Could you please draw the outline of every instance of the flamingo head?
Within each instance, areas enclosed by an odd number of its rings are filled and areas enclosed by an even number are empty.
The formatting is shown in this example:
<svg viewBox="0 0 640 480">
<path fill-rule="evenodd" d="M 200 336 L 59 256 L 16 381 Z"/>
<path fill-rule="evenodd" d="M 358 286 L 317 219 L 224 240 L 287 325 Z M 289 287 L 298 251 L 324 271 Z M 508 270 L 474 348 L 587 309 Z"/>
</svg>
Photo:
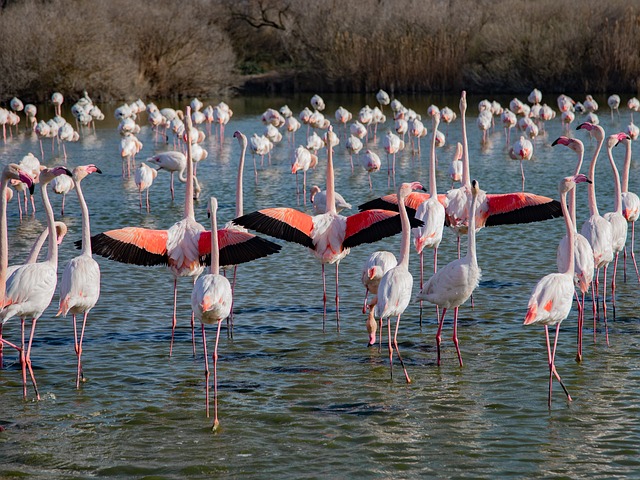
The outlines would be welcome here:
<svg viewBox="0 0 640 480">
<path fill-rule="evenodd" d="M 403 200 L 414 190 L 419 190 L 426 191 L 423 185 L 419 182 L 413 182 L 409 183 L 405 183 L 401 184 L 398 190 L 397 194 L 398 198 Z"/>
<path fill-rule="evenodd" d="M 66 175 L 72 177 L 72 172 L 64 166 L 58 166 L 51 168 L 46 168 L 40 172 L 40 181 L 43 185 L 48 183 L 52 181 L 56 177 L 62 175 Z"/>
<path fill-rule="evenodd" d="M 461 94 L 461 98 L 459 104 L 459 108 L 461 112 L 461 113 L 465 113 L 467 109 L 466 91 L 463 90 Z"/>
<path fill-rule="evenodd" d="M 604 131 L 602 127 L 598 125 L 594 124 L 590 122 L 584 122 L 577 126 L 576 130 L 584 129 L 588 131 L 593 135 L 599 140 L 604 138 Z"/>
<path fill-rule="evenodd" d="M 615 146 L 621 142 L 630 140 L 630 136 L 627 133 L 623 132 L 619 132 L 619 133 L 612 135 L 609 137 L 611 142 L 616 142 L 612 144 Z"/>
<path fill-rule="evenodd" d="M 559 188 L 560 194 L 565 193 L 574 188 L 575 188 L 576 184 L 581 183 L 592 183 L 585 174 L 581 174 L 577 174 L 579 175 L 564 177 L 560 183 Z"/>
<path fill-rule="evenodd" d="M 313 203 L 316 195 L 321 192 L 321 190 L 319 186 L 315 185 L 311 187 L 310 194 L 310 202 Z"/>
<path fill-rule="evenodd" d="M 4 181 L 4 179 L 17 180 L 26 184 L 32 194 L 34 190 L 34 181 L 33 177 L 26 172 L 20 168 L 20 166 L 14 163 L 9 163 L 4 169 L 2 173 L 2 177 Z"/>
<path fill-rule="evenodd" d="M 563 145 L 568 147 L 572 150 L 581 155 L 584 151 L 584 144 L 578 139 L 570 138 L 565 136 L 561 136 L 552 142 L 552 147 L 558 144 Z"/>
<path fill-rule="evenodd" d="M 480 189 L 479 188 L 479 184 L 477 180 L 473 179 L 471 182 L 471 192 L 473 197 L 476 197 L 478 194 Z"/>
<path fill-rule="evenodd" d="M 57 244 L 59 245 L 62 243 L 63 239 L 67 233 L 68 230 L 66 224 L 62 222 L 58 221 L 55 222 L 56 238 Z"/>
<path fill-rule="evenodd" d="M 96 173 L 102 174 L 102 172 L 97 166 L 93 164 L 78 166 L 73 169 L 73 176 L 76 181 L 80 181 L 92 173 Z"/>
<path fill-rule="evenodd" d="M 246 148 L 247 144 L 247 139 L 245 135 L 239 131 L 235 131 L 233 135 L 238 141 L 241 146 L 241 147 Z"/>
</svg>

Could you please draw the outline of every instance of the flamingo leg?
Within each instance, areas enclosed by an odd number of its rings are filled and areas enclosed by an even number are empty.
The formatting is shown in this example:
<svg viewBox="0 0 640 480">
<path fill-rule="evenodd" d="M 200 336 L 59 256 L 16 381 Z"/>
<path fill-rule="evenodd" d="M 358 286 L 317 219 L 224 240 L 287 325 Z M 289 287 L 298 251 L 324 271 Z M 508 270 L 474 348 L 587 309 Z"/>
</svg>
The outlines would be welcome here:
<svg viewBox="0 0 640 480">
<path fill-rule="evenodd" d="M 440 366 L 441 362 L 441 336 L 443 325 L 445 314 L 447 309 L 443 307 L 443 310 L 439 323 L 436 335 L 437 355 L 437 365 Z"/>
<path fill-rule="evenodd" d="M 142 190 L 139 186 L 139 210 L 142 211 Z"/>
<path fill-rule="evenodd" d="M 370 289 L 366 288 L 365 291 L 364 301 L 362 311 L 363 314 L 365 314 L 367 310 L 367 302 L 369 290 Z M 1 325 L 0 327 L 0 340 L 1 338 Z M 1 358 L 1 354 L 2 352 L 0 347 L 0 349 L 0 360 Z M 0 363 L 0 367 L 1 369 L 1 365 Z"/>
<path fill-rule="evenodd" d="M 19 348 L 19 356 L 21 367 L 21 373 L 23 385 L 23 397 L 26 401 L 27 395 L 27 375 L 26 377 L 27 368 L 25 342 L 25 319 L 23 316 L 21 319 L 21 348 Z"/>
<path fill-rule="evenodd" d="M 463 367 L 463 362 L 461 354 L 459 347 L 459 343 L 457 334 L 457 330 L 458 314 L 459 307 L 455 307 L 454 310 L 453 334 L 452 338 L 455 346 L 459 362 L 460 367 Z"/>
<path fill-rule="evenodd" d="M 172 201 L 174 201 L 175 197 L 174 188 L 174 172 L 171 172 L 170 175 L 171 179 L 170 184 L 170 188 Z"/>
<path fill-rule="evenodd" d="M 390 377 L 392 381 L 393 379 L 393 346 L 391 334 L 391 323 L 390 318 L 391 317 L 387 318 L 388 332 L 388 350 L 389 354 L 390 370 Z"/>
<path fill-rule="evenodd" d="M 77 369 L 76 388 L 79 389 L 80 381 L 84 382 L 85 381 L 83 373 L 82 365 L 81 360 L 82 350 L 82 346 L 88 313 L 86 310 L 83 317 L 83 322 L 79 342 L 77 343 L 77 347 L 76 351 L 77 355 Z M 75 328 L 75 314 L 74 316 L 74 330 Z"/>
<path fill-rule="evenodd" d="M 336 289 L 336 294 L 335 298 L 336 306 L 336 317 L 337 329 L 338 333 L 340 330 L 340 323 L 339 302 L 339 262 L 340 261 L 336 262 L 336 279 L 335 283 Z"/>
<path fill-rule="evenodd" d="M 583 334 L 584 314 L 584 310 L 585 292 L 582 292 L 582 297 L 581 301 L 576 290 L 575 294 L 578 307 L 578 317 L 577 340 L 577 349 L 576 362 L 581 363 L 583 358 L 582 353 L 582 340 Z"/>
<path fill-rule="evenodd" d="M 614 322 L 616 318 L 616 313 L 615 294 L 616 286 L 617 264 L 618 264 L 619 252 L 616 252 L 614 262 L 614 269 L 612 277 L 611 286 L 611 296 L 613 316 Z"/>
<path fill-rule="evenodd" d="M 149 189 L 147 189 L 146 194 L 146 203 L 147 213 L 150 213 L 149 193 Z"/>
<path fill-rule="evenodd" d="M 424 282 L 424 257 L 423 252 L 422 250 L 419 254 L 420 262 L 420 290 L 422 290 Z M 419 302 L 419 325 L 421 329 L 422 327 L 423 313 L 423 302 L 421 299 Z"/>
<path fill-rule="evenodd" d="M 32 382 L 36 395 L 37 400 L 40 400 L 40 398 L 31 362 L 31 352 L 32 344 L 35 332 L 36 324 L 37 320 L 35 317 L 32 322 L 31 330 L 29 340 L 29 342 L 25 359 L 26 359 L 26 364 L 29 371 Z"/>
<path fill-rule="evenodd" d="M 394 336 L 393 343 L 395 349 L 398 356 L 404 372 L 407 383 L 411 383 L 411 380 L 409 376 L 401 355 L 399 351 L 397 340 L 397 335 L 399 327 L 400 319 L 400 315 L 398 315 Z"/>
<path fill-rule="evenodd" d="M 192 343 L 192 348 L 194 359 L 196 355 L 195 329 L 195 313 L 192 309 L 191 318 L 191 323 Z M 196 282 L 197 278 L 198 277 L 194 277 L 193 282 L 194 287 Z"/>
<path fill-rule="evenodd" d="M 520 160 L 521 171 L 522 179 L 522 190 L 524 193 L 525 178 L 523 166 L 523 162 L 524 161 Z"/>
<path fill-rule="evenodd" d="M 232 339 L 233 337 L 233 316 L 234 298 L 234 294 L 236 282 L 237 274 L 237 265 L 234 265 L 233 279 L 232 280 L 231 286 L 232 300 L 230 314 L 228 318 L 228 327 L 230 331 L 230 335 Z"/>
<path fill-rule="evenodd" d="M 173 356 L 172 355 L 172 351 L 177 320 L 176 316 L 177 304 L 177 277 L 174 277 L 174 303 L 173 307 L 172 326 L 171 338 L 170 347 L 169 357 Z"/>
<path fill-rule="evenodd" d="M 326 313 L 326 284 L 325 271 L 324 264 L 322 264 L 322 272 L 323 294 L 323 332 L 325 331 Z"/>
<path fill-rule="evenodd" d="M 634 228 L 635 222 L 632 222 L 632 226 L 631 245 L 631 255 L 634 265 L 635 270 L 637 275 L 638 281 L 640 284 L 640 274 L 636 261 L 634 250 L 634 244 L 635 230 Z"/>
<path fill-rule="evenodd" d="M 214 420 L 212 428 L 213 432 L 219 427 L 218 414 L 218 407 L 217 400 L 218 396 L 217 391 L 217 373 L 218 351 L 218 346 L 220 334 L 221 326 L 222 322 L 218 320 L 218 325 L 217 330 L 216 339 L 213 356 L 214 368 Z"/>
<path fill-rule="evenodd" d="M 208 419 L 209 417 L 209 380 L 210 376 L 208 360 L 207 346 L 205 328 L 205 324 L 202 322 L 201 327 L 203 342 L 203 346 L 205 365 L 205 405 L 206 415 Z"/>
<path fill-rule="evenodd" d="M 554 340 L 554 345 L 552 354 L 551 359 L 551 371 L 552 375 L 556 377 L 567 397 L 567 401 L 573 401 L 566 387 L 562 381 L 555 367 L 555 357 L 558 338 L 559 334 L 560 324 L 559 322 L 556 326 L 556 330 Z M 549 397 L 549 407 L 551 401 Z M 547 334 L 548 336 L 548 329 Z"/>
<path fill-rule="evenodd" d="M 4 369 L 3 368 L 3 360 L 4 342 L 2 336 L 2 323 L 0 323 L 0 370 Z"/>
<path fill-rule="evenodd" d="M 603 314 L 605 329 L 605 334 L 607 346 L 609 346 L 608 326 L 607 322 L 606 297 L 606 289 L 607 273 L 607 269 L 608 265 L 605 265 L 604 268 L 603 291 Z"/>
</svg>

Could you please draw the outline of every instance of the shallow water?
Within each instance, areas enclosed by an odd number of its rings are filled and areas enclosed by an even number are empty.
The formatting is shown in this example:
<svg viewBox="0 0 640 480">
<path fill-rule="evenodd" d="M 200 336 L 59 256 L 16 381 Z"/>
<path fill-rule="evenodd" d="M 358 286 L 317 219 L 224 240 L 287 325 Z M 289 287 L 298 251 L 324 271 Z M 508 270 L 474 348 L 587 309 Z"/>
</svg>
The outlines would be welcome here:
<svg viewBox="0 0 640 480">
<path fill-rule="evenodd" d="M 98 258 L 102 273 L 101 299 L 90 315 L 82 358 L 87 381 L 76 391 L 71 318 L 55 318 L 58 295 L 38 323 L 32 358 L 42 400 L 22 399 L 18 358 L 5 348 L 5 370 L 0 371 L 0 477 L 30 475 L 42 478 L 242 478 L 532 478 L 617 478 L 637 476 L 640 466 L 640 403 L 638 283 L 631 271 L 626 284 L 619 270 L 615 319 L 609 322 L 610 347 L 599 322 L 596 343 L 587 313 L 583 364 L 575 363 L 576 308 L 562 325 L 557 354 L 557 368 L 574 399 L 569 403 L 556 381 L 551 410 L 547 405 L 548 372 L 543 327 L 522 325 L 529 295 L 538 278 L 556 270 L 556 247 L 564 232 L 564 223 L 557 219 L 543 223 L 485 228 L 477 234 L 478 258 L 484 276 L 470 303 L 460 308 L 459 337 L 465 364 L 460 369 L 451 339 L 451 316 L 444 322 L 442 367 L 435 366 L 435 309 L 426 304 L 421 328 L 418 305 L 412 303 L 402 317 L 398 339 L 412 382 L 406 384 L 396 357 L 391 380 L 386 349 L 366 348 L 360 267 L 372 251 L 385 248 L 399 255 L 399 236 L 354 248 L 340 264 L 341 322 L 337 333 L 334 308 L 329 309 L 326 331 L 322 330 L 322 288 L 319 263 L 302 246 L 284 243 L 281 253 L 238 267 L 233 339 L 224 327 L 219 346 L 219 386 L 220 430 L 213 435 L 204 410 L 204 382 L 201 337 L 197 335 L 197 358 L 192 357 L 189 317 L 191 282 L 186 278 L 179 281 L 178 329 L 173 358 L 168 358 L 172 301 L 171 276 L 164 267 L 136 267 Z M 114 105 L 106 105 L 95 135 L 84 130 L 80 142 L 67 146 L 69 166 L 95 162 L 104 172 L 83 181 L 94 233 L 129 225 L 166 229 L 182 217 L 184 186 L 176 181 L 176 202 L 170 200 L 168 175 L 161 171 L 150 191 L 152 213 L 140 212 L 133 180 L 122 180 Z M 213 133 L 204 141 L 210 156 L 197 167 L 203 195 L 196 205 L 196 219 L 207 227 L 206 199 L 213 194 L 219 199 L 218 221 L 221 225 L 235 215 L 234 184 L 240 150 L 232 132 L 263 133 L 260 116 L 266 108 L 288 104 L 296 115 L 309 101 L 303 96 L 294 98 L 242 98 L 229 102 L 235 113 L 226 129 L 222 149 Z M 479 98 L 471 97 L 467 119 L 472 175 L 487 192 L 520 191 L 520 164 L 508 158 L 503 131 L 499 126 L 484 147 L 475 122 Z M 310 203 L 297 196 L 295 178 L 290 172 L 291 147 L 284 140 L 258 170 L 259 184 L 254 183 L 250 153 L 245 170 L 245 213 L 270 206 L 293 206 L 311 212 Z M 547 134 L 534 141 L 534 159 L 525 164 L 526 190 L 557 198 L 558 180 L 574 171 L 575 154 L 565 147 L 549 145 L 562 133 L 559 117 L 547 124 Z M 337 190 L 354 206 L 394 190 L 388 186 L 381 136 L 393 124 L 388 120 L 370 147 L 381 155 L 384 170 L 373 175 L 373 193 L 361 168 L 351 173 L 348 156 L 339 145 L 335 157 Z M 15 198 L 9 205 L 10 264 L 21 262 L 45 222 L 38 196 L 36 216 L 19 221 Z M 429 140 L 424 139 L 420 158 L 407 149 L 398 156 L 396 182 L 420 180 L 427 184 Z M 80 238 L 81 219 L 74 193 L 67 197 L 65 217 L 69 232 L 60 249 L 60 268 L 77 253 L 72 242 Z M 460 133 L 460 118 L 446 128 L 447 144 L 438 151 L 440 192 L 451 186 L 447 171 Z M 597 166 L 597 189 L 601 213 L 613 210 L 613 180 L 604 149 Z M 30 150 L 40 157 L 37 137 L 22 133 L 1 146 L 2 163 L 16 162 Z M 458 98 L 439 97 L 399 99 L 425 117 L 428 104 L 448 105 L 458 113 Z M 374 97 L 325 97 L 328 119 L 340 104 L 355 113 Z M 599 99 L 601 123 L 609 135 L 626 127 L 630 112 L 622 108 L 620 121 L 611 121 L 605 98 Z M 156 143 L 143 115 L 141 160 L 168 146 Z M 438 255 L 441 266 L 455 258 L 455 236 L 447 229 Z M 586 188 L 578 187 L 578 223 L 587 219 Z M 640 191 L 640 165 L 635 152 L 629 190 Z M 323 155 L 319 167 L 309 172 L 308 185 L 324 185 Z M 595 148 L 584 131 L 575 132 L 580 115 L 571 133 L 585 142 L 587 164 Z M 15 318 L 5 325 L 5 338 L 16 341 L 20 324 Z M 417 292 L 420 262 L 414 252 L 410 266 Z M 334 269 L 328 268 L 329 307 L 333 306 Z M 61 163 L 63 158 L 52 159 L 49 143 L 45 143 L 46 164 Z M 621 145 L 613 151 L 620 167 L 625 152 Z M 51 195 L 57 219 L 61 197 Z M 430 255 L 426 255 L 425 270 L 432 269 Z M 295 140 L 301 144 L 305 135 L 299 130 Z M 208 335 L 210 353 L 215 334 Z M 505 106 L 511 97 L 497 98 Z"/>
</svg>

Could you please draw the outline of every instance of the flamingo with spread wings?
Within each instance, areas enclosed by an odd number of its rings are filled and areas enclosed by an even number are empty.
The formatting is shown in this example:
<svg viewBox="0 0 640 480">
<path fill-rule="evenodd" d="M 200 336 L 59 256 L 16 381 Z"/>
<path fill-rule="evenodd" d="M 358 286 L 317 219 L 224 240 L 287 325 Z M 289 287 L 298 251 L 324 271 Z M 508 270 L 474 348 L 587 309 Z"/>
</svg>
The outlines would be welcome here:
<svg viewBox="0 0 640 480">
<path fill-rule="evenodd" d="M 321 263 L 323 283 L 323 331 L 326 318 L 326 290 L 325 265 L 336 264 L 336 313 L 337 325 L 339 330 L 339 289 L 338 270 L 339 262 L 350 252 L 350 248 L 366 243 L 372 243 L 401 231 L 401 223 L 398 213 L 380 209 L 370 210 L 346 217 L 336 213 L 335 198 L 335 179 L 333 165 L 333 154 L 332 141 L 335 134 L 330 126 L 326 142 L 328 151 L 326 189 L 326 213 L 312 216 L 291 208 L 269 208 L 250 213 L 235 219 L 234 223 L 283 240 L 300 244 L 308 248 Z M 421 226 L 422 222 L 413 220 L 411 227 Z"/>
<path fill-rule="evenodd" d="M 203 271 L 209 261 L 211 244 L 211 233 L 195 220 L 193 196 L 194 186 L 193 164 L 191 160 L 190 141 L 187 137 L 187 169 L 184 217 L 167 230 L 155 230 L 138 227 L 128 227 L 100 233 L 91 238 L 92 249 L 97 254 L 120 262 L 145 266 L 160 265 L 167 265 L 174 278 L 174 301 L 172 321 L 172 335 L 169 355 L 171 356 L 176 325 L 177 289 L 177 281 L 179 277 L 186 276 L 197 278 Z M 281 247 L 274 243 L 260 238 L 252 234 L 234 229 L 225 228 L 217 231 L 220 248 L 220 266 L 240 264 L 278 252 Z M 191 129 L 191 117 L 188 106 L 185 118 L 188 125 L 186 131 L 188 136 Z M 191 319 L 192 335 L 195 327 L 193 314 Z M 193 349 L 195 355 L 195 341 L 193 341 Z"/>
</svg>

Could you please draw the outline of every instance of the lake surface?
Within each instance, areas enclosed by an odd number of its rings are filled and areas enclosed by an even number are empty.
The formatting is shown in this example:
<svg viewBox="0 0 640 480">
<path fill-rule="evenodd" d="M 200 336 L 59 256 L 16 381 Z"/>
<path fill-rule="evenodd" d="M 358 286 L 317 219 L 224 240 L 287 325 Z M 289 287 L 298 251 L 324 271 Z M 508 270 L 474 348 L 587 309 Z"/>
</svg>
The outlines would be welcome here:
<svg viewBox="0 0 640 480">
<path fill-rule="evenodd" d="M 5 348 L 5 367 L 0 376 L 0 477 L 56 478 L 637 478 L 640 471 L 640 317 L 638 313 L 638 281 L 629 266 L 627 284 L 619 267 L 615 320 L 609 321 L 610 347 L 600 322 L 594 344 L 590 313 L 586 313 L 583 363 L 575 363 L 577 308 L 562 325 L 556 358 L 557 368 L 574 399 L 570 404 L 556 382 L 551 410 L 547 405 L 548 370 L 543 326 L 522 326 L 531 290 L 543 275 L 556 271 L 556 246 L 566 231 L 562 218 L 540 223 L 484 228 L 476 236 L 482 280 L 472 299 L 460 308 L 459 337 L 465 367 L 459 368 L 451 337 L 452 313 L 445 319 L 442 366 L 435 364 L 435 307 L 425 304 L 422 328 L 417 304 L 411 304 L 402 318 L 398 339 L 412 383 L 406 384 L 396 357 L 391 380 L 386 349 L 368 348 L 360 273 L 364 261 L 375 250 L 388 250 L 399 256 L 400 235 L 357 247 L 340 263 L 341 330 L 335 331 L 335 309 L 330 307 L 325 332 L 322 328 L 322 288 L 320 264 L 302 245 L 282 243 L 281 253 L 238 267 L 233 338 L 223 326 L 219 348 L 219 431 L 213 435 L 205 411 L 202 341 L 197 333 L 197 358 L 192 355 L 189 321 L 191 280 L 179 281 L 177 338 L 172 359 L 168 358 L 172 304 L 172 277 L 166 268 L 125 265 L 97 257 L 102 273 L 101 298 L 89 317 L 83 355 L 86 384 L 75 390 L 75 358 L 71 318 L 56 317 L 58 294 L 39 321 L 32 356 L 42 400 L 23 400 L 19 366 L 15 353 Z M 90 209 L 92 234 L 126 226 L 166 229 L 183 216 L 184 185 L 176 181 L 176 202 L 171 202 L 168 173 L 160 171 L 150 191 L 152 213 L 140 212 L 134 179 L 122 179 L 115 105 L 101 105 L 106 117 L 94 133 L 83 129 L 80 142 L 67 144 L 68 167 L 95 162 L 104 173 L 87 177 L 82 186 Z M 263 133 L 262 112 L 288 104 L 297 116 L 312 95 L 295 97 L 239 98 L 228 102 L 234 111 L 221 148 L 214 133 L 203 142 L 210 156 L 197 167 L 203 195 L 196 205 L 196 219 L 208 228 L 207 198 L 214 194 L 219 200 L 218 225 L 233 218 L 239 147 L 232 132 Z M 520 163 L 509 158 L 500 122 L 484 146 L 476 122 L 478 97 L 470 97 L 467 119 L 472 175 L 487 192 L 501 193 L 521 190 Z M 296 195 L 296 183 L 290 169 L 292 148 L 284 139 L 258 172 L 259 182 L 256 186 L 249 152 L 244 176 L 245 213 L 270 206 L 292 206 L 311 213 L 311 204 Z M 559 115 L 534 142 L 534 159 L 525 164 L 526 190 L 556 198 L 559 180 L 573 172 L 577 156 L 566 147 L 550 145 L 562 132 Z M 343 143 L 335 149 L 336 189 L 354 206 L 395 191 L 388 184 L 382 134 L 393 125 L 389 118 L 369 147 L 382 158 L 382 171 L 372 175 L 373 192 L 361 167 L 352 173 Z M 36 216 L 19 220 L 15 197 L 9 205 L 10 264 L 22 262 L 34 238 L 46 226 L 39 195 Z M 60 218 L 61 196 L 50 194 L 56 215 L 70 230 L 60 248 L 60 274 L 67 261 L 78 254 L 72 242 L 80 238 L 81 218 L 74 192 L 67 197 L 65 216 Z M 398 155 L 396 182 L 421 180 L 427 186 L 429 139 L 424 138 L 420 157 L 407 148 Z M 441 192 L 452 187 L 447 171 L 461 133 L 459 119 L 440 130 L 447 133 L 447 144 L 438 151 L 438 187 Z M 41 157 L 38 139 L 22 132 L 0 147 L 2 163 L 17 162 L 29 151 Z M 613 210 L 613 179 L 604 148 L 597 166 L 597 192 L 601 213 Z M 398 97 L 406 105 L 421 114 L 430 133 L 426 110 L 431 103 L 450 106 L 459 116 L 458 97 Z M 327 97 L 325 115 L 331 119 L 340 104 L 356 114 L 365 103 L 375 106 L 375 96 Z M 605 97 L 599 98 L 601 122 L 608 136 L 627 127 L 631 113 L 622 107 L 620 120 L 611 120 Z M 143 113 L 139 161 L 171 146 L 156 142 Z M 456 258 L 456 236 L 447 228 L 439 252 L 440 267 Z M 585 142 L 585 173 L 595 145 L 584 131 L 574 131 L 582 117 L 578 115 L 570 133 Z M 308 185 L 324 185 L 326 154 L 322 151 L 320 165 L 308 174 Z M 578 185 L 578 224 L 588 217 L 586 187 Z M 629 190 L 640 192 L 640 164 L 636 146 Z M 6 339 L 19 341 L 19 320 L 13 318 L 3 328 Z M 419 258 L 412 249 L 410 268 L 418 292 Z M 65 163 L 57 152 L 53 159 L 49 141 L 45 143 L 45 164 Z M 334 268 L 328 268 L 328 306 L 333 307 Z M 624 147 L 617 146 L 613 152 L 621 169 Z M 296 145 L 305 142 L 305 127 L 296 133 Z M 52 118 L 50 106 L 42 106 L 41 119 Z M 213 351 L 214 329 L 209 329 L 209 353 Z M 425 255 L 425 271 L 432 269 L 431 255 Z M 554 94 L 542 99 L 557 109 Z M 491 97 L 506 106 L 511 97 Z M 72 121 L 69 104 L 64 105 L 65 116 Z"/>
</svg>

